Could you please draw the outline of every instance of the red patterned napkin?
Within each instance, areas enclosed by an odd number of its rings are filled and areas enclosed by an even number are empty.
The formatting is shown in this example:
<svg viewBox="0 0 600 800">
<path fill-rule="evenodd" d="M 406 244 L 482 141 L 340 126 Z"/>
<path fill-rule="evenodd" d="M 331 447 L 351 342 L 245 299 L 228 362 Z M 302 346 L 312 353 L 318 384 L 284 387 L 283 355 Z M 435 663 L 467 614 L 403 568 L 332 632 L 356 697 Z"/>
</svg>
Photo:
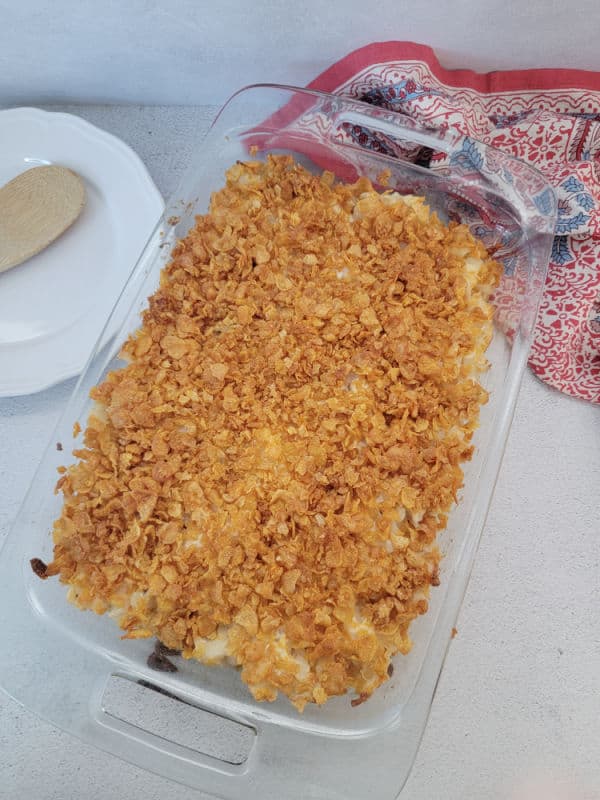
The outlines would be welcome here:
<svg viewBox="0 0 600 800">
<path fill-rule="evenodd" d="M 558 193 L 559 215 L 546 285 L 529 362 L 535 374 L 553 387 L 578 398 L 600 403 L 600 74 L 573 70 L 531 70 L 480 74 L 465 70 L 444 70 L 430 47 L 404 42 L 375 43 L 354 51 L 331 67 L 310 84 L 310 88 L 337 93 L 388 108 L 444 131 L 453 129 L 529 162 L 542 171 Z M 443 164 L 444 154 L 433 155 L 433 160 Z"/>
</svg>

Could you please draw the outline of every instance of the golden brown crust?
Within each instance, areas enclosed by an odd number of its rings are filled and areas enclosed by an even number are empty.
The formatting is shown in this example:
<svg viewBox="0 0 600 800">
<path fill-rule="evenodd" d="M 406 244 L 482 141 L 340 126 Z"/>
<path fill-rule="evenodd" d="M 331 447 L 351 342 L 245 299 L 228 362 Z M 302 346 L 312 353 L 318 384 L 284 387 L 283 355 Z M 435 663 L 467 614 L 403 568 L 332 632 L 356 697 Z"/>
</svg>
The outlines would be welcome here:
<svg viewBox="0 0 600 800">
<path fill-rule="evenodd" d="M 127 637 L 157 636 L 166 645 L 213 664 L 226 657 L 242 667 L 242 676 L 257 699 L 272 700 L 280 690 L 299 708 L 351 689 L 363 700 L 387 678 L 390 656 L 410 650 L 409 624 L 427 608 L 428 585 L 439 583 L 436 539 L 462 483 L 461 462 L 471 457 L 470 437 L 486 394 L 474 378 L 485 365 L 483 354 L 491 335 L 491 310 L 485 297 L 498 279 L 498 267 L 463 226 L 442 224 L 415 198 L 411 204 L 375 192 L 365 178 L 350 186 L 334 185 L 332 175 L 313 176 L 286 157 L 271 157 L 264 163 L 238 164 L 228 171 L 226 187 L 213 196 L 210 209 L 176 247 L 138 330 L 122 349 L 128 363 L 91 392 L 98 409 L 90 417 L 78 459 L 58 480 L 65 504 L 54 528 L 54 568 L 71 587 L 70 598 L 82 608 L 115 612 Z M 480 259 L 475 281 L 465 278 L 465 257 Z"/>
</svg>

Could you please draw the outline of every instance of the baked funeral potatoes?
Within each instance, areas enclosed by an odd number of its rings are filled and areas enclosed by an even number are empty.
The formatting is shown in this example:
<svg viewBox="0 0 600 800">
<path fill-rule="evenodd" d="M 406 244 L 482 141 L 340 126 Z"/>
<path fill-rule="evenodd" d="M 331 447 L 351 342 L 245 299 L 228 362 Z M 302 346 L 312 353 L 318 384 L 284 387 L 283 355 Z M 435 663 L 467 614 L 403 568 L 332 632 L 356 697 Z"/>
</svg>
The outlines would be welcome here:
<svg viewBox="0 0 600 800">
<path fill-rule="evenodd" d="M 492 336 L 491 296 L 501 269 L 464 225 L 442 223 L 421 198 L 376 191 L 366 177 L 349 186 L 335 182 L 332 174 L 313 175 L 286 156 L 269 156 L 265 162 L 238 163 L 227 172 L 225 187 L 213 194 L 209 209 L 176 246 L 137 329 L 122 348 L 125 366 L 110 373 L 91 393 L 94 403 L 74 465 L 63 469 L 57 487 L 65 499 L 54 529 L 54 557 L 44 575 L 59 574 L 76 606 L 112 615 L 129 638 L 157 637 L 164 645 L 207 664 L 233 663 L 257 700 L 273 700 L 280 691 L 299 709 L 351 690 L 355 703 L 366 699 L 388 676 L 391 656 L 410 651 L 410 621 L 427 611 L 429 587 L 438 583 L 437 533 L 444 528 L 463 479 L 461 464 L 472 457 L 471 438 L 487 395 L 477 379 L 487 367 L 485 352 Z"/>
</svg>

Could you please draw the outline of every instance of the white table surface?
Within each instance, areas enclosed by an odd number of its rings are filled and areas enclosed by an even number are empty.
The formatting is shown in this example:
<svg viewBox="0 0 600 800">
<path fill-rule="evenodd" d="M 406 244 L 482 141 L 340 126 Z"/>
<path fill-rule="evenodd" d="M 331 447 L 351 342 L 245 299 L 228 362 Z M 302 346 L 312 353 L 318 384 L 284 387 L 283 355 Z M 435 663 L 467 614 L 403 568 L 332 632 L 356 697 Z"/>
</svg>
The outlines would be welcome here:
<svg viewBox="0 0 600 800">
<path fill-rule="evenodd" d="M 408 800 L 590 800 L 600 797 L 600 409 L 557 394 L 526 373 L 502 468 L 475 567 L 420 751 L 401 798 Z M 166 800 L 191 800 L 204 796 L 126 764 L 85 745 L 45 723 L 0 693 L 0 798 L 31 800 Z M 74 112 L 121 137 L 141 155 L 161 192 L 168 196 L 217 109 L 210 107 L 54 106 L 49 109 Z M 34 396 L 0 400 L 0 536 L 7 534 L 56 419 L 74 384 L 70 381 Z M 0 658 L 11 658 L 0 650 Z"/>
</svg>

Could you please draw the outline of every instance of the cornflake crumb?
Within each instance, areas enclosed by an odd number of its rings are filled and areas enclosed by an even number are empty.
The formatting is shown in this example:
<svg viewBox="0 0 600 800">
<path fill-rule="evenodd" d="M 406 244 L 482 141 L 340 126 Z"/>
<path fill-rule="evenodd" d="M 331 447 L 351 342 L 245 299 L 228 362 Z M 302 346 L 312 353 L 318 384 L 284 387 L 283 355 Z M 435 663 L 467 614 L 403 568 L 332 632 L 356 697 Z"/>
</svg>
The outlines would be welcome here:
<svg viewBox="0 0 600 800">
<path fill-rule="evenodd" d="M 30 565 L 36 576 L 43 580 L 54 575 L 58 572 L 54 565 L 47 565 L 41 558 L 32 558 L 30 561 Z"/>
<path fill-rule="evenodd" d="M 65 503 L 54 527 L 54 561 L 46 569 L 70 586 L 69 598 L 80 607 L 115 616 L 127 638 L 157 637 L 164 646 L 209 664 L 234 663 L 257 700 L 274 700 L 280 691 L 299 709 L 351 690 L 358 706 L 388 677 L 391 656 L 411 650 L 409 627 L 414 617 L 427 611 L 429 586 L 439 583 L 436 534 L 443 529 L 463 479 L 461 464 L 472 457 L 471 437 L 487 395 L 476 379 L 487 365 L 484 353 L 492 335 L 490 293 L 498 281 L 499 267 L 463 225 L 441 223 L 420 198 L 377 193 L 365 177 L 350 185 L 335 184 L 333 175 L 314 176 L 287 157 L 271 156 L 264 162 L 238 163 L 227 172 L 226 186 L 212 196 L 210 209 L 175 247 L 139 327 L 122 349 L 127 366 L 111 373 L 90 393 L 95 402 L 76 461 L 57 481 Z M 152 660 L 167 668 L 162 650 Z"/>
<path fill-rule="evenodd" d="M 391 178 L 391 172 L 389 168 L 387 168 L 377 175 L 377 181 L 381 186 L 385 187 L 389 186 L 390 176 Z"/>
</svg>

